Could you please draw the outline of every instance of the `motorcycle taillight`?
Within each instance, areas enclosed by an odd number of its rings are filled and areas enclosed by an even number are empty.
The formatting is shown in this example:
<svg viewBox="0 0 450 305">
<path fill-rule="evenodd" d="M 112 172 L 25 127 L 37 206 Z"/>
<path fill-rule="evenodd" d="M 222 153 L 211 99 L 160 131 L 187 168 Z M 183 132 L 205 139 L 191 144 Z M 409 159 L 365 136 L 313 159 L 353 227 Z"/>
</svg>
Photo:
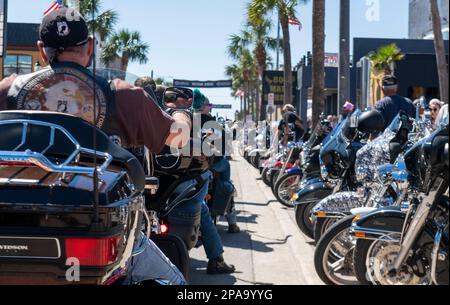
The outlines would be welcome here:
<svg viewBox="0 0 450 305">
<path fill-rule="evenodd" d="M 70 238 L 65 240 L 66 258 L 77 258 L 81 266 L 98 267 L 104 267 L 113 264 L 117 260 L 119 252 L 119 244 L 122 236 L 116 236 L 108 238 Z"/>
<path fill-rule="evenodd" d="M 168 231 L 168 226 L 165 224 L 161 224 L 160 228 L 161 232 L 161 234 L 166 234 Z"/>
</svg>

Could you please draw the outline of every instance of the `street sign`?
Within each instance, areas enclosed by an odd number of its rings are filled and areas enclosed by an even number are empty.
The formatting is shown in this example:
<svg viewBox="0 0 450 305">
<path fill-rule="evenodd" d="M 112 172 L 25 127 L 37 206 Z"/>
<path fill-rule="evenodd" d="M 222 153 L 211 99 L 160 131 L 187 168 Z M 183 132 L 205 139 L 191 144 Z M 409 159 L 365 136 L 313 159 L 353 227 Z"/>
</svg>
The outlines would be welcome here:
<svg viewBox="0 0 450 305">
<path fill-rule="evenodd" d="M 269 94 L 274 94 L 274 105 L 284 105 L 284 71 L 264 71 L 263 80 L 263 86 L 262 105 L 268 105 L 269 99 Z M 292 86 L 293 92 L 293 99 L 291 104 L 295 104 L 297 93 L 298 95 L 297 88 L 297 73 L 293 71 L 293 82 Z"/>
<path fill-rule="evenodd" d="M 211 108 L 214 109 L 232 109 L 232 105 L 224 104 L 211 104 Z"/>
<path fill-rule="evenodd" d="M 176 87 L 180 87 L 199 88 L 228 88 L 232 87 L 232 80 L 228 80 L 208 81 L 198 81 L 186 80 L 174 79 L 172 84 Z"/>
<path fill-rule="evenodd" d="M 268 106 L 272 106 L 272 108 L 275 104 L 275 94 L 273 93 L 269 93 L 268 96 Z"/>
</svg>

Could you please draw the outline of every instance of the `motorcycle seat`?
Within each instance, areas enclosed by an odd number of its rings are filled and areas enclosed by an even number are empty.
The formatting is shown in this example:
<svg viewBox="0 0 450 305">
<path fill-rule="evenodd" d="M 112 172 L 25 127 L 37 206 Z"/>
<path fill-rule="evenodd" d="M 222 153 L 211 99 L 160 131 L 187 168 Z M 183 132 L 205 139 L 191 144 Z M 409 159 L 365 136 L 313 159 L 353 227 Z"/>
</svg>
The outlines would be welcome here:
<svg viewBox="0 0 450 305">
<path fill-rule="evenodd" d="M 145 186 L 145 173 L 139 161 L 131 153 L 114 143 L 110 139 L 104 132 L 82 119 L 71 115 L 53 112 L 33 111 L 5 111 L 0 113 L 0 121 L 11 120 L 30 120 L 46 122 L 61 126 L 67 130 L 83 148 L 94 149 L 93 141 L 94 131 L 96 134 L 96 150 L 110 154 L 113 159 L 113 164 L 123 168 L 127 171 L 138 191 L 143 191 Z M 34 126 L 28 128 L 28 133 L 26 143 L 20 150 L 28 149 L 38 152 L 42 151 L 49 145 L 50 133 L 48 127 Z M 0 125 L 0 150 L 13 150 L 21 142 L 22 134 L 22 126 L 18 124 L 10 124 L 6 125 Z M 74 151 L 73 146 L 69 140 L 59 132 L 55 132 L 55 139 L 54 144 L 45 154 L 69 157 Z"/>
</svg>

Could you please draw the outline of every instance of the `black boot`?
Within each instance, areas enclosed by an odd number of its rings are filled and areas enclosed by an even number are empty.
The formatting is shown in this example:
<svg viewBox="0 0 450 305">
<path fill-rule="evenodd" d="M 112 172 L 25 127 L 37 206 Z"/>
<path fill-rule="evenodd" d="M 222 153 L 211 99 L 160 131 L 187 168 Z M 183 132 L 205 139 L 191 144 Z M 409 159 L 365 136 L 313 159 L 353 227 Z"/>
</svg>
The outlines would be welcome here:
<svg viewBox="0 0 450 305">
<path fill-rule="evenodd" d="M 235 266 L 233 265 L 229 265 L 225 263 L 223 256 L 220 256 L 217 258 L 209 260 L 207 268 L 207 274 L 213 275 L 214 274 L 227 274 L 234 273 L 235 271 Z"/>
<path fill-rule="evenodd" d="M 238 225 L 236 224 L 230 224 L 228 228 L 228 233 L 233 234 L 240 233 L 240 229 Z"/>
</svg>

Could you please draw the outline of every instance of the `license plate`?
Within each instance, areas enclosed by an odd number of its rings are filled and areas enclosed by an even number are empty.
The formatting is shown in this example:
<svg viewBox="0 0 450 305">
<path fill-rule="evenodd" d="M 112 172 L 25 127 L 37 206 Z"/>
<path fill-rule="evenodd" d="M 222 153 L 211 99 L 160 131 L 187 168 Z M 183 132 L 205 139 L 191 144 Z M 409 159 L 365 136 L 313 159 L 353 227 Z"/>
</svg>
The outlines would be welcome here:
<svg viewBox="0 0 450 305">
<path fill-rule="evenodd" d="M 59 240 L 55 238 L 24 237 L 0 237 L 0 258 L 17 258 L 40 259 L 57 259 L 61 257 L 61 250 Z"/>
</svg>

